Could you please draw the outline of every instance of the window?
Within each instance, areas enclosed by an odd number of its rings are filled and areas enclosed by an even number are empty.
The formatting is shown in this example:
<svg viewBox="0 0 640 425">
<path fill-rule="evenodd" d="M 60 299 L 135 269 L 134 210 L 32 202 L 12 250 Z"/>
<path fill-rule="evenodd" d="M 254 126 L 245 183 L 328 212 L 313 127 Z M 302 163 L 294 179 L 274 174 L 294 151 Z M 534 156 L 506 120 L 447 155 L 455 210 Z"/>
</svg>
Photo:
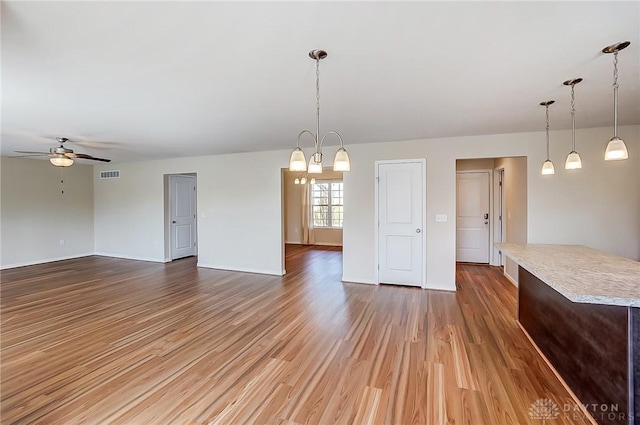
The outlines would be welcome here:
<svg viewBox="0 0 640 425">
<path fill-rule="evenodd" d="M 323 228 L 342 228 L 343 224 L 343 182 L 326 181 L 317 183 L 311 184 L 311 194 L 312 216 L 313 226 Z"/>
</svg>

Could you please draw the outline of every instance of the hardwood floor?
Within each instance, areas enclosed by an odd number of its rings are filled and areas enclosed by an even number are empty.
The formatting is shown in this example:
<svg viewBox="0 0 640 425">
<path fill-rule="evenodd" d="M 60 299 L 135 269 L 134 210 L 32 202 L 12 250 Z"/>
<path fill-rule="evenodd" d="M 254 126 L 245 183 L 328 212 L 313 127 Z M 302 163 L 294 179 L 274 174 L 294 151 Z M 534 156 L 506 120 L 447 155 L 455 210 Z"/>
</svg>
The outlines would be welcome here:
<svg viewBox="0 0 640 425">
<path fill-rule="evenodd" d="M 560 415 L 549 425 L 589 423 L 578 414 L 565 415 L 561 406 L 574 403 L 515 322 L 516 290 L 495 267 L 461 265 L 457 270 L 458 293 L 398 287 L 340 283 L 342 253 L 336 249 L 316 250 L 287 246 L 286 278 L 196 268 L 193 258 L 162 264 L 98 257 L 90 257 L 3 271 L 1 277 L 1 392 L 2 424 L 303 424 L 471 424 L 475 425 L 542 424 L 541 420 L 529 416 L 529 407 L 538 399 L 548 399 L 560 405 Z"/>
</svg>

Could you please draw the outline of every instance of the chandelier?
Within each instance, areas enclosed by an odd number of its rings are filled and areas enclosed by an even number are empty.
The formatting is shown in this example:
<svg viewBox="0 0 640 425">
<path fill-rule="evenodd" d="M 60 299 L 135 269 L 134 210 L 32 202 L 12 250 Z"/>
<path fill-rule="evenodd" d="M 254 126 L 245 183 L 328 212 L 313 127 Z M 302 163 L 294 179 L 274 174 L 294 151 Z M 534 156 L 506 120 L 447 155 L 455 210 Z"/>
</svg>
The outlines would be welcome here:
<svg viewBox="0 0 640 425">
<path fill-rule="evenodd" d="M 332 135 L 337 136 L 340 142 L 340 147 L 334 156 L 333 171 L 350 171 L 350 162 L 348 154 L 344 146 L 343 138 L 335 131 L 330 131 L 326 133 L 320 138 L 320 96 L 319 73 L 319 66 L 320 60 L 327 57 L 327 51 L 316 49 L 309 52 L 310 58 L 316 61 L 316 130 L 315 134 L 308 130 L 304 130 L 299 133 L 296 147 L 291 154 L 289 164 L 289 170 L 295 172 L 307 172 L 311 174 L 318 174 L 322 173 L 322 165 L 323 155 L 322 150 L 324 141 L 327 136 Z M 307 165 L 306 157 L 300 146 L 300 139 L 305 134 L 310 135 L 313 140 L 315 150 Z"/>
</svg>

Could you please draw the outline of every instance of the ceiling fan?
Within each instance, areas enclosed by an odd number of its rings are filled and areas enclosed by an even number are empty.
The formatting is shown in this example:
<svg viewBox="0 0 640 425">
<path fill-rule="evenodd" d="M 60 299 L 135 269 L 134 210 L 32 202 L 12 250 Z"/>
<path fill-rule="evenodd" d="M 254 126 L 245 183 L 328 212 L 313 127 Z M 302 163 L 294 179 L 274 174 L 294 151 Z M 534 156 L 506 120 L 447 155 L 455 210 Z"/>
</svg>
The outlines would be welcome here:
<svg viewBox="0 0 640 425">
<path fill-rule="evenodd" d="M 76 153 L 71 149 L 63 147 L 65 143 L 71 140 L 63 137 L 56 137 L 56 139 L 60 145 L 58 147 L 50 148 L 48 152 L 17 151 L 15 153 L 27 154 L 20 157 L 31 156 L 49 156 L 49 159 L 52 165 L 59 167 L 68 167 L 73 165 L 75 159 L 84 159 L 105 162 L 110 162 L 110 159 L 99 158 L 86 154 Z"/>
</svg>

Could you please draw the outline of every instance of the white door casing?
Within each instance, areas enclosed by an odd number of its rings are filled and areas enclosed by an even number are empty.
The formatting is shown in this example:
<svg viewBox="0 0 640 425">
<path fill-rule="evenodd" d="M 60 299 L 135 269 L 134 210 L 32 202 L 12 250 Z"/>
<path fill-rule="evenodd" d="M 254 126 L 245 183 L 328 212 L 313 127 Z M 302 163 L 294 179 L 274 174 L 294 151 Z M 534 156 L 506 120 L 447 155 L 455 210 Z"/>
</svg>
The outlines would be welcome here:
<svg viewBox="0 0 640 425">
<path fill-rule="evenodd" d="M 180 175 L 169 175 L 169 182 L 170 186 L 169 193 L 170 202 L 171 254 L 171 260 L 196 255 L 196 179 L 194 176 Z"/>
<path fill-rule="evenodd" d="M 456 246 L 456 262 L 489 263 L 490 225 L 490 171 L 479 171 L 477 172 L 457 172 L 457 181 Z"/>
<path fill-rule="evenodd" d="M 504 168 L 499 168 L 494 170 L 493 175 L 494 184 L 492 197 L 493 199 L 493 220 L 492 224 L 493 232 L 493 244 L 500 243 L 505 241 L 506 232 L 504 208 L 505 207 L 504 198 Z M 493 248 L 493 254 L 491 262 L 491 265 L 502 266 L 504 260 L 500 250 L 494 247 Z"/>
<path fill-rule="evenodd" d="M 378 222 L 377 282 L 424 287 L 426 270 L 425 265 L 425 177 L 425 160 L 407 160 L 405 161 L 381 161 L 376 163 L 377 198 L 376 207 Z"/>
</svg>

